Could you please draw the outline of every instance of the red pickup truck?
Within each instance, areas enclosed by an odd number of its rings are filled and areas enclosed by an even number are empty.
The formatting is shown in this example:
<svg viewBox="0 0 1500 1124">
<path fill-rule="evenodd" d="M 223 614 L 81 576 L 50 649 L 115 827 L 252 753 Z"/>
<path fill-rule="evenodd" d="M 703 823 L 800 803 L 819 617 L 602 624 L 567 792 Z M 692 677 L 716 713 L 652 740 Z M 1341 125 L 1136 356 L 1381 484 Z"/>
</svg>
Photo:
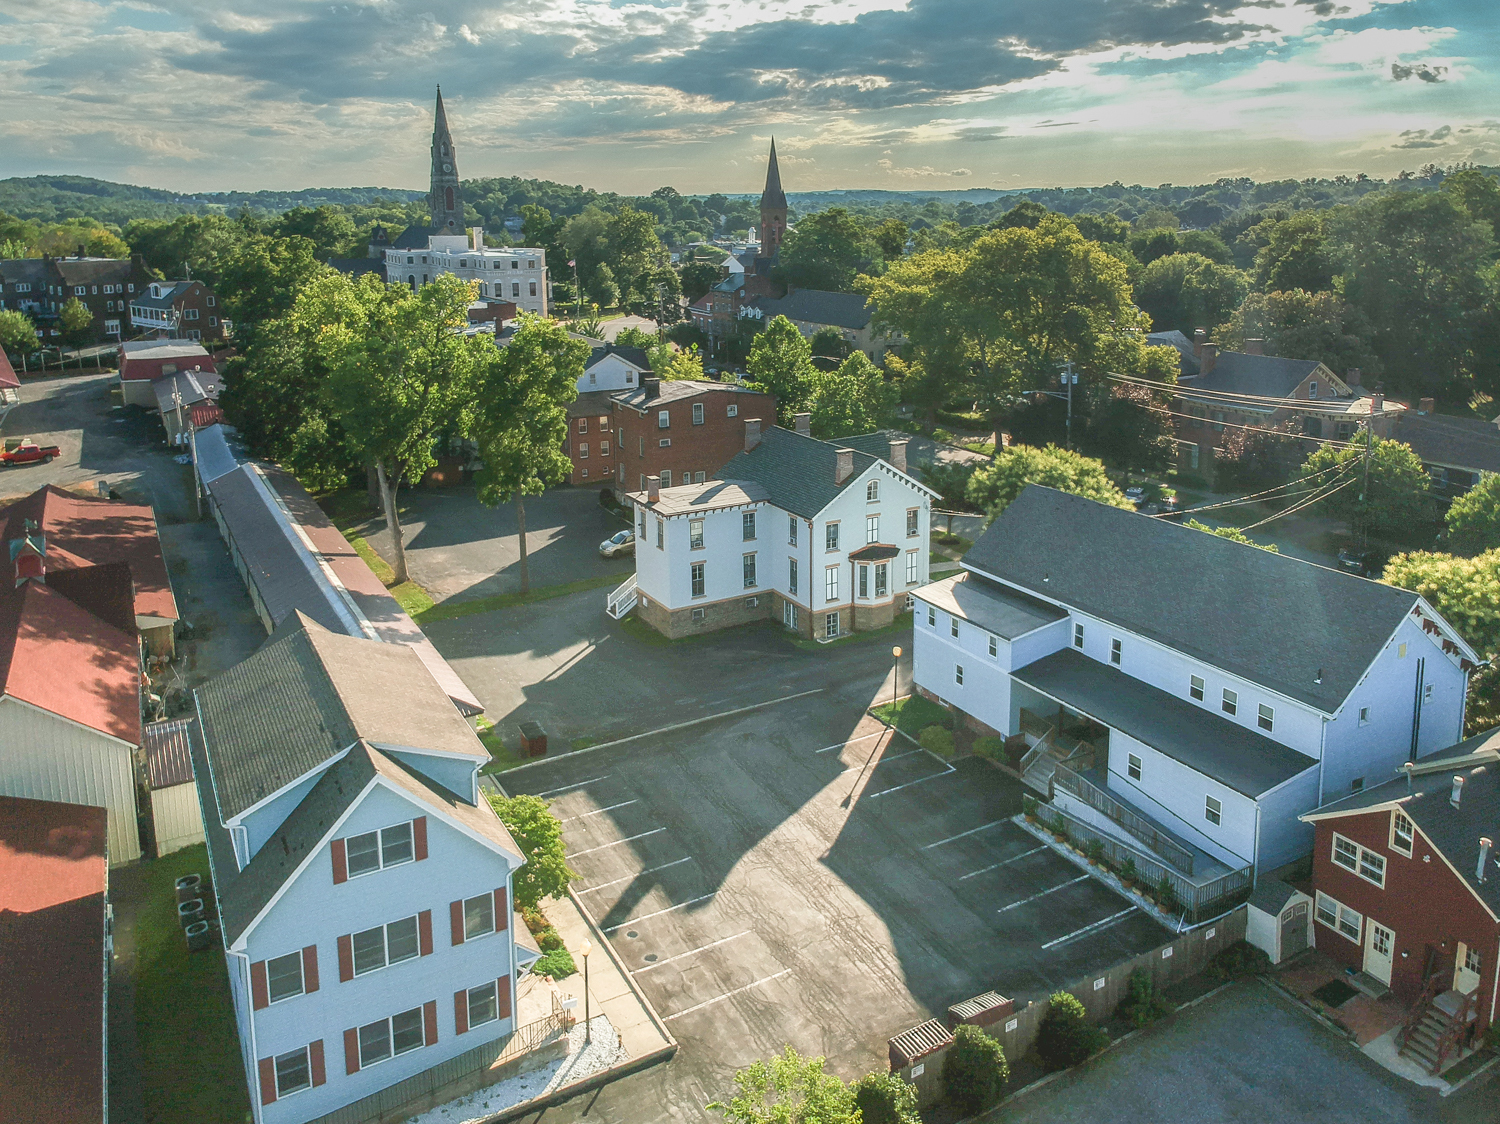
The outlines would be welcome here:
<svg viewBox="0 0 1500 1124">
<path fill-rule="evenodd" d="M 61 455 L 60 448 L 54 445 L 43 446 L 24 438 L 19 444 L 12 448 L 7 448 L 0 452 L 0 464 L 17 465 L 39 462 L 44 464 L 49 463 L 53 458 Z"/>
</svg>

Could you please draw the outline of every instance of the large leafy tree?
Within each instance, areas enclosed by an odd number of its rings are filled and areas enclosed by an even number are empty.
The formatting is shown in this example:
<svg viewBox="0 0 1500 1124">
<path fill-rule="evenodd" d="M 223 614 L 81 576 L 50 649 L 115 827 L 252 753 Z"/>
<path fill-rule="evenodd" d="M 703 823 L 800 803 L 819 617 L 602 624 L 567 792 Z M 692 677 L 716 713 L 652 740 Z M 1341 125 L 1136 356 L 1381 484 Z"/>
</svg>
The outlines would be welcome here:
<svg viewBox="0 0 1500 1124">
<path fill-rule="evenodd" d="M 867 222 L 843 208 L 834 207 L 802 218 L 787 235 L 780 252 L 780 269 L 786 281 L 798 287 L 843 292 L 848 291 L 857 273 L 867 266 L 879 251 Z"/>
<path fill-rule="evenodd" d="M 767 1060 L 758 1060 L 735 1074 L 735 1094 L 725 1102 L 709 1103 L 707 1109 L 718 1113 L 731 1124 L 861 1124 L 853 1092 L 840 1078 L 825 1072 L 825 1058 L 805 1058 L 788 1044 L 782 1053 Z"/>
<path fill-rule="evenodd" d="M 491 806 L 514 838 L 526 862 L 512 879 L 516 908 L 534 909 L 544 897 L 562 897 L 576 874 L 567 864 L 560 822 L 541 798 L 522 793 L 514 797 L 490 796 Z"/>
<path fill-rule="evenodd" d="M 1324 515 L 1345 520 L 1373 535 L 1403 537 L 1426 525 L 1434 516 L 1430 498 L 1430 477 L 1411 447 L 1401 442 L 1376 437 L 1372 446 L 1363 431 L 1346 447 L 1322 445 L 1305 460 L 1301 475 L 1309 483 L 1336 485 L 1336 489 L 1319 502 Z M 1369 444 L 1368 475 L 1366 467 L 1366 446 Z"/>
<path fill-rule="evenodd" d="M 810 426 L 813 435 L 825 439 L 870 432 L 881 425 L 893 404 L 894 391 L 887 384 L 883 374 L 862 352 L 855 351 L 833 372 L 815 371 L 807 379 L 808 394 L 807 409 L 811 412 Z"/>
<path fill-rule="evenodd" d="M 993 462 L 975 471 L 967 486 L 967 498 L 971 503 L 985 511 L 992 521 L 1029 485 L 1034 483 L 1079 495 L 1116 507 L 1129 508 L 1133 506 L 1109 478 L 1102 462 L 1049 444 L 1043 448 L 1014 446 L 998 452 Z"/>
<path fill-rule="evenodd" d="M 803 409 L 808 397 L 810 381 L 815 372 L 811 359 L 810 343 L 785 316 L 777 316 L 753 339 L 747 363 L 747 372 L 758 388 L 776 396 L 778 417 L 783 425 Z"/>
<path fill-rule="evenodd" d="M 1466 493 L 1453 500 L 1445 516 L 1445 520 L 1452 545 L 1456 552 L 1467 556 L 1500 548 L 1500 474 L 1483 473 L 1479 482 Z"/>
<path fill-rule="evenodd" d="M 1192 253 L 1175 253 L 1153 261 L 1142 270 L 1135 292 L 1137 304 L 1151 316 L 1155 328 L 1160 331 L 1174 329 L 1190 334 L 1198 327 L 1213 326 L 1225 320 L 1244 298 L 1247 288 L 1245 276 L 1233 266 L 1219 264 L 1200 254 Z"/>
<path fill-rule="evenodd" d="M 1500 725 L 1500 550 L 1491 550 L 1468 559 L 1440 553 L 1416 552 L 1392 557 L 1381 580 L 1417 592 L 1427 599 L 1489 664 L 1471 674 L 1466 719 L 1466 733 L 1474 734 Z"/>
<path fill-rule="evenodd" d="M 529 590 L 529 568 L 526 542 L 525 495 L 540 495 L 547 486 L 564 481 L 571 471 L 571 462 L 563 450 L 568 424 L 567 407 L 577 396 L 577 384 L 591 350 L 586 342 L 572 337 L 561 323 L 525 313 L 508 345 L 486 356 L 477 377 L 472 431 L 484 465 L 477 477 L 479 500 L 493 507 L 514 497 L 517 509 L 522 590 Z"/>
<path fill-rule="evenodd" d="M 1372 330 L 1364 315 L 1335 293 L 1296 289 L 1250 294 L 1214 336 L 1222 348 L 1241 351 L 1247 338 L 1262 338 L 1267 355 L 1321 361 L 1341 376 L 1351 368 L 1359 368 L 1366 374 L 1379 374 L 1382 368 L 1370 342 Z"/>
<path fill-rule="evenodd" d="M 495 344 L 487 337 L 462 335 L 474 289 L 471 284 L 445 273 L 414 294 L 404 286 L 386 286 L 370 275 L 355 281 L 342 274 L 328 273 L 311 282 L 299 296 L 292 314 L 326 368 L 320 396 L 327 415 L 341 425 L 346 442 L 362 462 L 375 470 L 392 544 L 392 567 L 396 584 L 409 580 L 396 498 L 401 482 L 414 484 L 437 462 L 433 450 L 440 435 L 464 432 L 478 366 L 493 354 Z"/>
</svg>

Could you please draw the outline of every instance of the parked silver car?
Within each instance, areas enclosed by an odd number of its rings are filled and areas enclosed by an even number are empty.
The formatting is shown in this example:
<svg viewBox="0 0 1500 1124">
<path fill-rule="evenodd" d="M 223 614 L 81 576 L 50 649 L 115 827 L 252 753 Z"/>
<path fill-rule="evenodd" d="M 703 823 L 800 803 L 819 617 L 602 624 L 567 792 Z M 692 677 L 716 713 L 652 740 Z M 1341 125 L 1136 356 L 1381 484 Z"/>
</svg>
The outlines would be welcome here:
<svg viewBox="0 0 1500 1124">
<path fill-rule="evenodd" d="M 635 532 L 631 530 L 622 530 L 599 544 L 599 552 L 602 557 L 613 558 L 623 554 L 633 555 L 635 551 Z"/>
</svg>

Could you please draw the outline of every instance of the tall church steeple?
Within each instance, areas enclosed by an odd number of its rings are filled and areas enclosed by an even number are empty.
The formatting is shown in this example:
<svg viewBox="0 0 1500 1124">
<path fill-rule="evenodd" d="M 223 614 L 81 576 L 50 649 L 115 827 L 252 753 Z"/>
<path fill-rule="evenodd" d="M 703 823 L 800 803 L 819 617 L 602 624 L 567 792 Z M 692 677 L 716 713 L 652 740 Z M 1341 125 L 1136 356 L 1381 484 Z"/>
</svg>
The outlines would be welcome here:
<svg viewBox="0 0 1500 1124">
<path fill-rule="evenodd" d="M 759 257 L 777 258 L 786 228 L 788 204 L 781 183 L 773 136 L 771 143 L 766 182 L 760 202 L 760 228 L 761 244 Z"/>
<path fill-rule="evenodd" d="M 432 218 L 432 229 L 435 233 L 458 234 L 464 230 L 463 202 L 461 198 L 455 151 L 439 86 L 437 92 L 432 147 L 431 184 L 429 198 L 429 207 Z"/>
</svg>

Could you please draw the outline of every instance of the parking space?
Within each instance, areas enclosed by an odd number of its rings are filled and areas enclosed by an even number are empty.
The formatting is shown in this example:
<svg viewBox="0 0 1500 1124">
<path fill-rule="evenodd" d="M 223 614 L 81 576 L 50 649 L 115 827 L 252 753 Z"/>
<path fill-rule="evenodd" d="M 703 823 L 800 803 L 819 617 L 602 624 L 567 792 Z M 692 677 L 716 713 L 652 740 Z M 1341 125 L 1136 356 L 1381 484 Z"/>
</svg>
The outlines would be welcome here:
<svg viewBox="0 0 1500 1124">
<path fill-rule="evenodd" d="M 705 1088 L 724 1088 L 736 1068 L 791 1043 L 805 1052 L 826 1054 L 834 1071 L 850 1078 L 883 1065 L 889 1036 L 991 987 L 1020 999 L 1039 998 L 1091 969 L 1161 944 L 1167 935 L 1157 923 L 1038 843 L 1010 820 L 1021 809 L 1019 786 L 977 758 L 945 763 L 864 715 L 855 690 L 789 701 L 749 715 L 661 738 L 551 762 L 504 777 L 507 789 L 542 794 L 560 817 L 578 892 L 686 1050 L 675 1064 L 699 1070 Z"/>
</svg>

